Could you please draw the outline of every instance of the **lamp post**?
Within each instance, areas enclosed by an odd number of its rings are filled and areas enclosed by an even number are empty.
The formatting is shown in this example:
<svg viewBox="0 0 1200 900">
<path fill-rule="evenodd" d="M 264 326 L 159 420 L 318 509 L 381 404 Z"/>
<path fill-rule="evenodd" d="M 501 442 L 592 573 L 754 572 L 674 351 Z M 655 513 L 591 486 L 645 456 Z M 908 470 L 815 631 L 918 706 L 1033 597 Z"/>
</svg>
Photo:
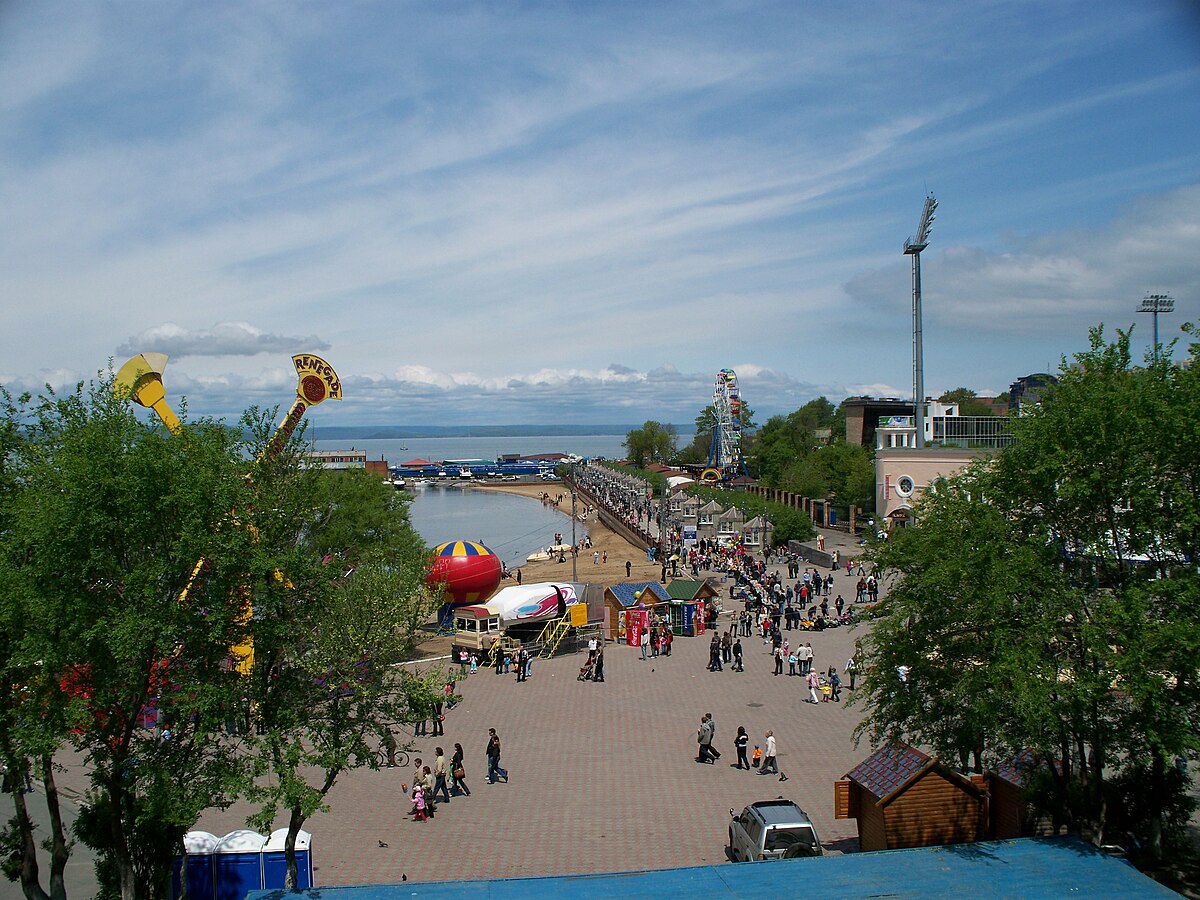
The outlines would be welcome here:
<svg viewBox="0 0 1200 900">
<path fill-rule="evenodd" d="M 1173 312 L 1174 300 L 1166 294 L 1147 293 L 1139 307 L 1136 311 L 1140 313 L 1153 313 L 1153 360 L 1156 365 L 1158 361 L 1159 346 L 1158 315 Z"/>
<path fill-rule="evenodd" d="M 924 409 L 923 358 L 923 336 L 921 302 L 920 253 L 928 246 L 930 229 L 934 219 L 938 201 L 929 193 L 925 201 L 916 237 L 905 242 L 903 254 L 912 256 L 912 307 L 914 403 L 915 447 L 921 450 L 924 446 Z"/>
<path fill-rule="evenodd" d="M 576 524 L 577 520 L 576 513 L 576 494 L 573 486 L 571 492 L 572 543 L 572 583 L 578 582 L 577 573 L 577 555 Z M 573 478 L 571 483 L 574 484 Z"/>
</svg>

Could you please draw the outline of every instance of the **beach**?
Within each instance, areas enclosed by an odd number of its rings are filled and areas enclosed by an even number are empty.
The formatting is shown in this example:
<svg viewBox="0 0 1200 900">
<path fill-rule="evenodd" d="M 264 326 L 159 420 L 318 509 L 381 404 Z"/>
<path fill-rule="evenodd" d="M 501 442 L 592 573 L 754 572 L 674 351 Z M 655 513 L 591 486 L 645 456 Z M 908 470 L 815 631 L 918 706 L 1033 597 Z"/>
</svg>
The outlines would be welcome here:
<svg viewBox="0 0 1200 900">
<path fill-rule="evenodd" d="M 576 525 L 577 541 L 589 536 L 593 547 L 580 553 L 576 565 L 576 579 L 571 578 L 571 558 L 569 553 L 561 564 L 556 556 L 551 560 L 520 563 L 523 583 L 572 580 L 599 584 L 605 587 L 625 581 L 659 581 L 662 567 L 656 562 L 647 562 L 646 551 L 633 545 L 601 523 L 595 512 Z M 493 484 L 471 486 L 472 490 L 507 492 L 530 498 L 530 502 L 540 502 L 543 494 L 549 494 L 552 500 L 562 496 L 562 502 L 555 507 L 569 516 L 571 509 L 570 491 L 560 482 L 526 484 Z M 571 538 L 568 524 L 562 541 L 569 545 Z M 586 505 L 577 499 L 576 509 L 581 515 Z M 631 575 L 626 575 L 626 561 L 631 564 Z M 549 545 L 553 536 L 547 534 L 545 544 Z M 600 562 L 594 562 L 596 552 L 600 552 Z"/>
</svg>

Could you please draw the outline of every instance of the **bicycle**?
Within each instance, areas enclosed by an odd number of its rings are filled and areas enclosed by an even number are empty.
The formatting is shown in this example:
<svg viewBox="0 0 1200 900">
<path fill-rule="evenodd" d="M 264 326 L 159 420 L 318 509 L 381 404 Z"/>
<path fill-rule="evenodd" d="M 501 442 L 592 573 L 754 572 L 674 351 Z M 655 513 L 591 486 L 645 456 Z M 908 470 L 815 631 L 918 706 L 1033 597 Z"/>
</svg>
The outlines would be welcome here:
<svg viewBox="0 0 1200 900">
<path fill-rule="evenodd" d="M 388 755 L 386 748 L 381 747 L 375 751 L 372 755 L 373 768 L 379 769 L 387 767 Z M 394 766 L 400 768 L 407 768 L 410 764 L 410 754 L 406 751 L 397 748 L 393 754 Z"/>
</svg>

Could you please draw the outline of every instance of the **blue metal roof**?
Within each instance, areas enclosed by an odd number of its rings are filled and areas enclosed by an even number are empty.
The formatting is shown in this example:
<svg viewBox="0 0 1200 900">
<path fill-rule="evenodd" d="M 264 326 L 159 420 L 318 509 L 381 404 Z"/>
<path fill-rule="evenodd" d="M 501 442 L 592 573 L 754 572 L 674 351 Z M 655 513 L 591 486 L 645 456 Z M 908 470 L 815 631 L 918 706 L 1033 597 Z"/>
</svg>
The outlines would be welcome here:
<svg viewBox="0 0 1200 900">
<path fill-rule="evenodd" d="M 1180 896 L 1143 875 L 1124 861 L 1105 855 L 1079 839 L 1058 837 L 1004 841 L 678 869 L 479 881 L 407 882 L 402 884 L 312 888 L 286 896 L 316 900 L 521 900 L 535 896 L 587 900 L 605 896 L 659 900 L 666 896 L 702 897 L 706 900 L 753 897 L 779 897 L 799 890 L 809 897 L 876 898 L 885 895 L 893 900 L 969 896 L 974 900 L 1017 898 L 1056 900 L 1065 896 L 1119 897 L 1123 900 Z M 278 900 L 285 895 L 280 891 L 250 891 L 248 900 Z"/>
<path fill-rule="evenodd" d="M 633 582 L 621 583 L 610 586 L 607 590 L 611 591 L 621 605 L 628 608 L 636 607 L 639 602 L 643 602 L 648 606 L 652 605 L 657 602 L 662 602 L 670 599 L 664 588 L 657 582 L 650 581 L 646 582 Z M 654 598 L 644 597 L 639 600 L 635 595 L 639 592 L 648 589 L 653 593 Z"/>
</svg>

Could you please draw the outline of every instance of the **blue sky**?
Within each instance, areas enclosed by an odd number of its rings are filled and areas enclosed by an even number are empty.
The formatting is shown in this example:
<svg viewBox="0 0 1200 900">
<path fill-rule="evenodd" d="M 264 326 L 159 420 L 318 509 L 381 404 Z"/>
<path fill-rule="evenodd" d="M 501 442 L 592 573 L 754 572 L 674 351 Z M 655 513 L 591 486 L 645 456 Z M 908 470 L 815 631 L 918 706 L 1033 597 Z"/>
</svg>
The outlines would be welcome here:
<svg viewBox="0 0 1200 900">
<path fill-rule="evenodd" d="M 868 2 L 150 3 L 59 3 L 10 0 L 0 6 L 0 381 L 11 390 L 70 385 L 140 351 L 167 352 L 167 399 L 196 415 L 234 416 L 247 405 L 288 404 L 295 385 L 290 354 L 315 350 L 338 369 L 346 397 L 312 412 L 324 424 L 688 422 L 711 400 L 715 372 L 732 367 L 759 422 L 824 395 L 912 396 L 910 260 L 901 253 L 930 190 L 941 204 L 922 263 L 926 392 L 965 386 L 990 394 L 1085 347 L 1089 326 L 1135 327 L 1135 345 L 1149 347 L 1151 317 L 1133 312 L 1147 291 L 1171 293 L 1177 312 L 1159 319 L 1164 343 L 1196 316 L 1200 286 L 1200 14 L 1190 2 Z"/>
</svg>

